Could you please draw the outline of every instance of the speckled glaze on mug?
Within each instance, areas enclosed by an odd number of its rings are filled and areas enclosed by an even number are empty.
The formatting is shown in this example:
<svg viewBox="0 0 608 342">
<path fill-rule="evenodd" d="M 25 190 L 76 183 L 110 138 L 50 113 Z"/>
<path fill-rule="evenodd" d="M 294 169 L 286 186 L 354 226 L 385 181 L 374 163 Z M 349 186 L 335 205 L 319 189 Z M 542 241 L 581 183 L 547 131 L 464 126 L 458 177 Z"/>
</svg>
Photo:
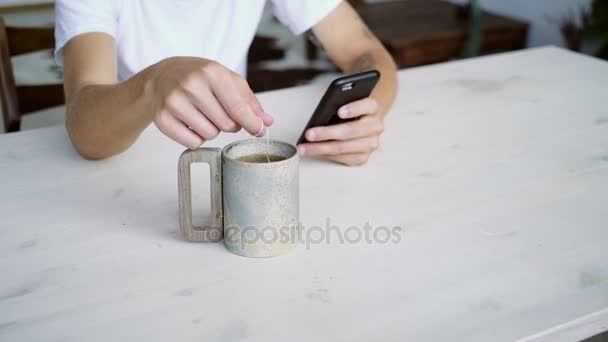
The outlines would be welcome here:
<svg viewBox="0 0 608 342">
<path fill-rule="evenodd" d="M 295 248 L 299 214 L 299 160 L 296 147 L 290 144 L 275 140 L 250 139 L 229 144 L 222 150 L 215 148 L 203 148 L 185 151 L 180 158 L 178 171 L 180 218 L 180 231 L 187 240 L 201 242 L 214 242 L 223 241 L 228 250 L 239 255 L 249 257 L 269 257 L 287 254 Z M 190 164 L 198 162 L 209 163 L 211 172 L 211 209 L 212 225 L 205 227 L 195 227 L 191 221 L 191 199 Z M 285 158 L 285 159 L 268 163 L 264 162 L 247 162 L 238 159 L 242 157 L 267 153 Z"/>
</svg>

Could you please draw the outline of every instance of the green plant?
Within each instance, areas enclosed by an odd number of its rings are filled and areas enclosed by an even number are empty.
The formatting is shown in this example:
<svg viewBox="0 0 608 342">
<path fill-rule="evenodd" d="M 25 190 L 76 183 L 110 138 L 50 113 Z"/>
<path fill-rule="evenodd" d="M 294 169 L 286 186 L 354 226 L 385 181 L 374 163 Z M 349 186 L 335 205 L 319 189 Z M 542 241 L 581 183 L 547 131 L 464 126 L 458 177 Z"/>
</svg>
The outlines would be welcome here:
<svg viewBox="0 0 608 342">
<path fill-rule="evenodd" d="M 608 59 L 608 0 L 593 0 L 591 7 L 587 8 L 580 8 L 579 11 L 572 11 L 563 19 L 560 26 L 562 34 L 566 42 L 567 47 L 575 51 L 579 52 L 583 51 L 604 59 Z"/>
<path fill-rule="evenodd" d="M 592 4 L 590 23 L 584 31 L 584 39 L 595 43 L 599 46 L 595 54 L 596 56 L 604 59 L 608 59 L 608 0 L 594 0 Z"/>
</svg>

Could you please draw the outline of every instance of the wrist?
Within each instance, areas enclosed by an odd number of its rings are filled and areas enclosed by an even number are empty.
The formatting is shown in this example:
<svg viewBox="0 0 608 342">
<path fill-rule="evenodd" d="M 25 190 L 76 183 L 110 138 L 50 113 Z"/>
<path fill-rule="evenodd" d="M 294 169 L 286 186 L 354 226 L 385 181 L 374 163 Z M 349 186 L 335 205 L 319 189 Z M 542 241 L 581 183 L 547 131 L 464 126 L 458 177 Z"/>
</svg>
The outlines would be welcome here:
<svg viewBox="0 0 608 342">
<path fill-rule="evenodd" d="M 139 75 L 139 101 L 144 111 L 150 119 L 153 119 L 158 107 L 158 96 L 156 96 L 158 87 L 158 79 L 161 72 L 164 60 L 145 68 Z"/>
</svg>

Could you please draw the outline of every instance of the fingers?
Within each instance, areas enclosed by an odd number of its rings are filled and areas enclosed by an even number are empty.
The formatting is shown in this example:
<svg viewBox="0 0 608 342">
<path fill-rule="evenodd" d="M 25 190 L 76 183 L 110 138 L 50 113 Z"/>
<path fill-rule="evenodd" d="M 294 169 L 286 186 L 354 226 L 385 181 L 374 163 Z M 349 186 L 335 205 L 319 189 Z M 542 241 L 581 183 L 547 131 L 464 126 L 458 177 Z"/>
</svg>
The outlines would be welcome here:
<svg viewBox="0 0 608 342">
<path fill-rule="evenodd" d="M 201 146 L 205 141 L 204 139 L 177 119 L 171 114 L 166 112 L 158 115 L 154 121 L 161 132 L 177 142 L 190 149 L 195 149 Z"/>
<path fill-rule="evenodd" d="M 162 132 L 184 145 L 191 148 L 196 148 L 204 141 L 214 139 L 221 131 L 234 132 L 244 128 L 252 135 L 263 134 L 264 128 L 273 124 L 273 118 L 264 112 L 260 103 L 243 78 L 218 63 L 202 59 L 174 60 L 175 64 L 162 64 L 166 67 L 173 66 L 170 72 L 160 73 L 156 91 L 160 92 L 154 121 Z"/>
<path fill-rule="evenodd" d="M 179 93 L 174 93 L 167 101 L 166 109 L 178 119 L 193 130 L 205 140 L 212 140 L 219 134 L 220 130 L 192 104 L 188 97 Z"/>
<path fill-rule="evenodd" d="M 274 118 L 269 114 L 263 111 L 259 113 L 255 113 L 263 120 L 265 126 L 271 126 L 274 122 Z"/>
<path fill-rule="evenodd" d="M 259 134 L 262 121 L 265 126 L 270 126 L 273 122 L 272 117 L 264 112 L 260 103 L 249 87 L 246 81 L 238 75 L 231 72 L 230 73 L 222 72 L 220 77 L 220 72 L 215 72 L 218 74 L 209 74 L 206 76 L 212 79 L 211 86 L 211 90 L 214 95 L 230 118 L 236 123 L 241 126 L 248 132 L 253 135 Z"/>
<path fill-rule="evenodd" d="M 246 89 L 252 96 L 251 101 L 253 101 L 254 110 L 255 114 L 256 115 L 260 118 L 266 127 L 270 126 L 274 123 L 274 119 L 270 114 L 266 113 L 262 107 L 262 105 L 258 99 L 253 93 L 249 87 L 249 83 L 248 83 L 239 75 L 236 76 L 242 81 L 245 81 L 245 85 Z"/>
<path fill-rule="evenodd" d="M 334 141 L 314 143 L 307 143 L 298 145 L 298 150 L 301 156 L 333 156 L 356 153 L 364 153 L 368 154 L 379 148 L 379 137 L 377 136 L 368 137 L 344 141 Z"/>
<path fill-rule="evenodd" d="M 305 135 L 307 140 L 311 142 L 331 140 L 347 140 L 381 134 L 384 130 L 384 124 L 382 119 L 378 116 L 365 115 L 359 120 L 335 125 L 315 127 L 308 130 Z"/>
<path fill-rule="evenodd" d="M 242 127 L 233 121 L 215 97 L 209 90 L 207 96 L 204 96 L 204 100 L 201 100 L 199 96 L 190 95 L 191 100 L 198 110 L 204 114 L 218 129 L 224 132 L 238 132 Z"/>
<path fill-rule="evenodd" d="M 379 111 L 378 102 L 370 98 L 366 98 L 346 105 L 339 109 L 338 114 L 342 119 L 359 118 L 358 120 L 331 126 L 315 127 L 306 131 L 306 138 L 311 143 L 299 144 L 298 149 L 301 156 L 317 156 L 346 165 L 353 166 L 365 164 L 372 152 L 379 148 L 379 137 L 384 130 L 384 124 L 381 115 L 376 115 Z"/>
<path fill-rule="evenodd" d="M 373 99 L 368 97 L 364 99 L 353 102 L 343 106 L 338 110 L 338 116 L 343 119 L 348 119 L 370 114 L 372 115 L 379 112 L 379 103 Z"/>
<path fill-rule="evenodd" d="M 370 154 L 362 153 L 356 153 L 352 154 L 348 154 L 333 156 L 322 156 L 326 159 L 330 160 L 349 166 L 359 166 L 365 164 L 369 160 Z"/>
</svg>

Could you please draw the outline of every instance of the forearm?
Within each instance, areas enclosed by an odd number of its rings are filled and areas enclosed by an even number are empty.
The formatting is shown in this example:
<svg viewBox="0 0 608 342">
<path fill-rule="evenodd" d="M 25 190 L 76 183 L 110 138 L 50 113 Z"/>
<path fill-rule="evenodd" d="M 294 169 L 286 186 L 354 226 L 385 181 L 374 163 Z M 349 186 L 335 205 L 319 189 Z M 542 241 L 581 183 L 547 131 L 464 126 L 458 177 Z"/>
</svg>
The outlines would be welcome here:
<svg viewBox="0 0 608 342">
<path fill-rule="evenodd" d="M 397 84 L 396 72 L 397 72 L 396 66 L 391 56 L 382 48 L 372 48 L 362 52 L 357 56 L 344 71 L 348 73 L 356 73 L 368 70 L 378 70 L 381 74 L 380 79 L 370 97 L 379 102 L 381 115 L 385 115 L 392 105 L 396 96 Z"/>
<path fill-rule="evenodd" d="M 397 82 L 395 62 L 379 40 L 370 30 L 360 17 L 347 2 L 342 2 L 332 13 L 313 28 L 312 33 L 315 40 L 319 42 L 333 62 L 344 72 L 350 74 L 377 69 L 381 74 L 380 80 L 370 97 L 377 101 L 380 106 L 379 114 L 384 115 L 390 108 L 396 95 Z"/>
<path fill-rule="evenodd" d="M 151 122 L 153 118 L 148 94 L 150 70 L 147 69 L 124 82 L 112 85 L 85 85 L 78 90 L 68 98 L 66 128 L 74 146 L 82 156 L 88 159 L 102 159 L 119 153 L 128 148 Z"/>
</svg>

